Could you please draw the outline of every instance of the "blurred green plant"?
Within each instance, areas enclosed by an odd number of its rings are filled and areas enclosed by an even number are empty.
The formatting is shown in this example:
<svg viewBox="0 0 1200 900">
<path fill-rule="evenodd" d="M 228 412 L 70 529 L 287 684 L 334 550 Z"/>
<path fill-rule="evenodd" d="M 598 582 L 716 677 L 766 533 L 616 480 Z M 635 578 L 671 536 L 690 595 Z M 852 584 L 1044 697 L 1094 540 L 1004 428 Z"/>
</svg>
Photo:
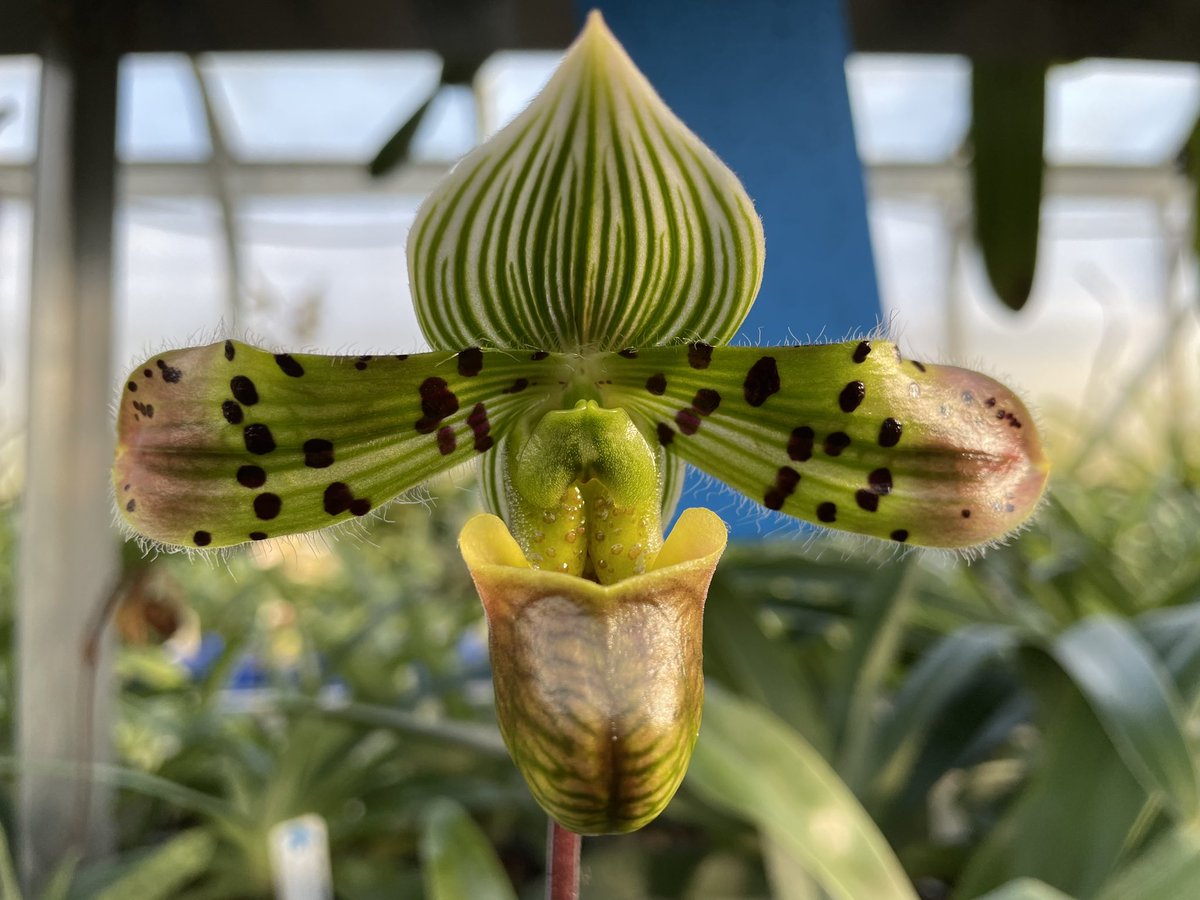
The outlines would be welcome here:
<svg viewBox="0 0 1200 900">
<path fill-rule="evenodd" d="M 583 855 L 592 897 L 911 897 L 895 874 L 903 871 L 920 897 L 974 897 L 1187 898 L 1200 872 L 1194 730 L 1200 706 L 1200 502 L 1195 471 L 1183 464 L 1144 465 L 1111 438 L 1056 480 L 1049 501 L 1021 539 L 967 565 L 933 554 L 907 555 L 883 567 L 877 554 L 829 536 L 732 548 L 709 593 L 705 654 L 711 688 L 702 741 L 683 788 L 662 819 L 636 835 L 598 840 Z M 467 491 L 444 490 L 438 507 L 400 506 L 371 535 L 312 551 L 299 545 L 228 559 L 238 589 L 230 593 L 228 573 L 171 556 L 152 562 L 178 582 L 201 631 L 221 635 L 225 649 L 201 676 L 192 676 L 173 659 L 190 638 L 124 649 L 118 745 L 123 765 L 96 773 L 124 787 L 120 811 L 123 853 L 111 866 L 69 872 L 84 897 L 136 876 L 137 866 L 171 836 L 203 833 L 216 849 L 172 897 L 270 897 L 265 834 L 281 818 L 317 810 L 329 821 L 337 896 L 363 900 L 424 892 L 434 876 L 424 861 L 482 849 L 464 821 L 440 800 L 459 804 L 490 842 L 503 868 L 481 862 L 493 891 L 499 870 L 522 898 L 541 891 L 541 818 L 498 742 L 482 653 L 483 621 L 466 575 L 454 559 L 451 538 L 474 510 Z M 0 574 L 11 561 L 11 506 L 0 520 Z M 842 836 L 845 856 L 811 851 Z M 10 593 L 1 587 L 0 627 L 8 628 Z M 249 666 L 259 687 L 230 690 Z M 457 835 L 463 850 L 430 850 Z"/>
</svg>

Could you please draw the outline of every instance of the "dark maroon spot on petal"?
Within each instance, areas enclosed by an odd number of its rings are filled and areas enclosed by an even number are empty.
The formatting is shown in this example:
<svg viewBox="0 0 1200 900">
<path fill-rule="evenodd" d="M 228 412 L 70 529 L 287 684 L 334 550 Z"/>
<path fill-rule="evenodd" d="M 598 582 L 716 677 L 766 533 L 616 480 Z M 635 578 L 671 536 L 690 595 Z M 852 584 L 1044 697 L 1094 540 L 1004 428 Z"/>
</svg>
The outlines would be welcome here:
<svg viewBox="0 0 1200 900">
<path fill-rule="evenodd" d="M 127 483 L 123 486 L 123 490 L 127 492 L 131 489 L 131 483 Z"/>
<path fill-rule="evenodd" d="M 648 378 L 646 382 L 646 388 L 648 392 L 657 396 L 664 395 L 667 385 L 665 374 L 661 373 L 656 373 Z"/>
<path fill-rule="evenodd" d="M 459 408 L 459 401 L 455 394 L 448 389 L 447 381 L 439 377 L 429 377 L 421 383 L 419 390 L 423 415 L 414 425 L 419 433 L 426 434 L 434 432 L 442 420 L 455 413 Z"/>
<path fill-rule="evenodd" d="M 276 444 L 268 426 L 260 423 L 255 423 L 244 427 L 244 440 L 248 451 L 257 455 L 263 455 L 271 452 L 276 448 Z"/>
<path fill-rule="evenodd" d="M 529 380 L 525 378 L 517 378 L 509 388 L 505 388 L 501 393 L 510 394 L 514 394 L 519 393 L 526 389 L 529 385 Z"/>
<path fill-rule="evenodd" d="M 718 408 L 721 401 L 721 397 L 718 391 L 708 388 L 703 388 L 697 391 L 692 404 L 696 411 L 704 416 L 708 416 Z"/>
<path fill-rule="evenodd" d="M 759 359 L 749 370 L 744 381 L 744 394 L 747 403 L 754 407 L 762 406 L 771 395 L 779 391 L 781 386 L 780 378 L 775 358 L 768 356 Z"/>
<path fill-rule="evenodd" d="M 227 339 L 224 343 L 224 355 L 227 361 L 232 361 L 235 357 L 235 348 L 233 342 Z"/>
<path fill-rule="evenodd" d="M 304 375 L 304 370 L 300 363 L 295 360 L 290 354 L 277 354 L 273 357 L 281 370 L 290 377 L 300 377 Z"/>
<path fill-rule="evenodd" d="M 539 350 L 532 353 L 530 357 L 531 361 L 540 361 L 546 359 L 550 355 L 549 352 L 543 350 Z"/>
<path fill-rule="evenodd" d="M 878 442 L 882 447 L 892 447 L 897 445 L 901 437 L 902 431 L 902 424 L 893 418 L 889 417 L 881 423 Z"/>
<path fill-rule="evenodd" d="M 129 391 L 136 392 L 138 388 L 135 382 L 129 381 L 127 386 Z"/>
<path fill-rule="evenodd" d="M 238 470 L 236 474 L 236 480 L 243 486 L 249 488 L 257 488 L 262 486 L 267 479 L 266 473 L 261 467 L 254 465 L 243 465 Z"/>
<path fill-rule="evenodd" d="M 763 505 L 767 508 L 773 510 L 781 510 L 786 498 L 779 489 L 773 486 L 766 490 L 763 501 Z"/>
<path fill-rule="evenodd" d="M 369 499 L 365 498 L 359 498 L 352 501 L 349 506 L 349 511 L 354 515 L 360 517 L 365 515 L 371 510 L 371 503 Z"/>
<path fill-rule="evenodd" d="M 474 347 L 462 350 L 457 357 L 457 364 L 459 374 L 465 377 L 472 377 L 478 375 L 483 366 L 483 354 L 480 348 Z"/>
<path fill-rule="evenodd" d="M 985 405 L 990 408 L 995 406 L 997 402 L 995 397 L 990 397 L 985 401 Z"/>
<path fill-rule="evenodd" d="M 785 496 L 789 496 L 793 493 L 801 478 L 800 474 L 794 469 L 789 466 L 784 466 L 779 468 L 777 472 L 775 485 Z"/>
<path fill-rule="evenodd" d="M 826 501 L 818 505 L 816 512 L 819 520 L 824 523 L 832 523 L 836 521 L 837 511 L 836 503 Z"/>
<path fill-rule="evenodd" d="M 264 532 L 257 531 L 249 533 L 248 537 L 254 541 L 259 541 L 266 540 L 269 536 Z"/>
<path fill-rule="evenodd" d="M 138 401 L 132 401 L 133 408 L 147 418 L 153 418 L 154 414 L 154 406 L 151 404 L 145 404 Z"/>
<path fill-rule="evenodd" d="M 236 425 L 241 423 L 244 418 L 244 412 L 242 408 L 236 401 L 230 400 L 225 400 L 222 404 L 222 414 L 228 423 Z"/>
<path fill-rule="evenodd" d="M 438 430 L 436 438 L 439 451 L 442 455 L 448 455 L 456 449 L 456 438 L 452 427 L 447 425 L 442 427 Z"/>
<path fill-rule="evenodd" d="M 494 439 L 489 435 L 490 425 L 485 405 L 481 402 L 476 404 L 471 413 L 467 418 L 467 423 L 474 435 L 474 447 L 479 452 L 484 452 L 494 446 Z"/>
<path fill-rule="evenodd" d="M 618 351 L 618 355 L 627 359 L 636 359 L 638 356 L 638 352 L 636 348 L 630 347 Z"/>
<path fill-rule="evenodd" d="M 790 459 L 803 462 L 809 460 L 812 456 L 815 438 L 815 431 L 810 426 L 800 426 L 793 430 L 788 442 L 787 451 Z"/>
<path fill-rule="evenodd" d="M 254 497 L 253 506 L 256 515 L 259 519 L 266 520 L 274 519 L 280 513 L 282 505 L 282 501 L 280 497 L 273 493 L 263 493 Z"/>
<path fill-rule="evenodd" d="M 859 342 L 852 355 L 852 358 L 855 363 L 863 363 L 871 352 L 871 346 L 870 342 L 865 340 Z"/>
<path fill-rule="evenodd" d="M 151 369 L 147 368 L 143 370 L 144 377 L 148 378 L 153 378 L 153 373 Z"/>
<path fill-rule="evenodd" d="M 971 511 L 968 509 L 961 509 L 961 517 L 966 519 L 971 517 Z"/>
<path fill-rule="evenodd" d="M 695 410 L 689 408 L 678 410 L 675 416 L 675 420 L 680 432 L 685 435 L 694 435 L 700 426 L 701 421 Z"/>
<path fill-rule="evenodd" d="M 898 542 L 903 542 L 907 541 L 909 534 L 906 529 L 897 529 L 892 531 L 890 535 L 891 539 Z"/>
<path fill-rule="evenodd" d="M 916 360 L 912 360 L 911 362 L 913 366 L 923 373 L 926 372 L 926 368 L 924 364 Z"/>
<path fill-rule="evenodd" d="M 193 541 L 195 545 L 201 547 L 209 545 L 212 541 L 212 537 L 210 533 L 206 531 L 201 530 L 195 532 L 193 536 Z"/>
<path fill-rule="evenodd" d="M 865 385 L 862 381 L 854 381 L 849 383 L 844 387 L 839 396 L 839 405 L 842 411 L 846 413 L 850 413 L 857 409 L 865 397 L 866 390 Z"/>
<path fill-rule="evenodd" d="M 861 489 L 856 491 L 855 498 L 859 507 L 866 511 L 871 512 L 877 511 L 879 502 L 879 496 L 871 491 Z"/>
<path fill-rule="evenodd" d="M 666 446 L 672 442 L 676 433 L 665 423 L 659 422 L 656 427 L 657 435 L 661 445 Z"/>
<path fill-rule="evenodd" d="M 326 468 L 334 463 L 333 443 L 328 440 L 315 438 L 306 441 L 302 448 L 305 455 L 305 466 L 312 468 Z"/>
<path fill-rule="evenodd" d="M 247 406 L 256 404 L 259 400 L 256 388 L 253 382 L 247 377 L 243 375 L 237 375 L 232 378 L 230 382 L 230 389 L 235 399 Z"/>
<path fill-rule="evenodd" d="M 825 440 L 823 446 L 824 451 L 827 455 L 835 457 L 850 445 L 851 441 L 850 437 L 844 432 L 838 431 L 830 434 Z"/>
<path fill-rule="evenodd" d="M 701 370 L 708 368 L 710 364 L 713 351 L 713 347 L 707 343 L 701 342 L 693 342 L 688 345 L 688 362 L 690 367 Z"/>
<path fill-rule="evenodd" d="M 405 361 L 409 358 L 409 354 L 395 354 L 394 357 L 396 360 L 401 362 Z"/>
<path fill-rule="evenodd" d="M 136 508 L 136 499 L 130 499 L 127 503 L 125 508 L 127 512 L 134 512 Z"/>
<path fill-rule="evenodd" d="M 348 510 L 354 498 L 350 488 L 343 482 L 333 482 L 326 488 L 323 498 L 324 509 L 330 515 L 337 515 Z"/>
<path fill-rule="evenodd" d="M 873 492 L 879 495 L 887 495 L 891 493 L 893 488 L 892 476 L 889 469 L 885 468 L 879 468 L 868 474 L 868 482 Z"/>
<path fill-rule="evenodd" d="M 354 368 L 359 371 L 365 371 L 368 367 L 368 362 L 361 359 L 355 361 Z"/>
<path fill-rule="evenodd" d="M 161 370 L 164 381 L 172 384 L 180 382 L 183 374 L 180 369 L 170 366 L 164 360 L 160 359 L 156 361 L 157 367 Z"/>
</svg>

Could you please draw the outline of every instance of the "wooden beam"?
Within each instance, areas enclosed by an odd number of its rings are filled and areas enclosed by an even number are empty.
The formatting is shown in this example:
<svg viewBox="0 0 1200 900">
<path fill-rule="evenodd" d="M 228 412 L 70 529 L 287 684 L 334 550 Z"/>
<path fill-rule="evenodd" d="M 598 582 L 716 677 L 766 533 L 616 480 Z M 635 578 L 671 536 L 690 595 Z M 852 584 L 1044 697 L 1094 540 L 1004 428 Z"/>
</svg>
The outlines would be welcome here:
<svg viewBox="0 0 1200 900">
<path fill-rule="evenodd" d="M 320 50 L 378 50 L 431 49 L 452 60 L 480 59 L 500 49 L 563 49 L 574 36 L 575 25 L 569 0 L 251 0 L 191 0 L 185 3 L 163 0 L 117 0 L 108 4 L 109 14 L 118 25 L 121 52 L 182 52 Z M 54 22 L 51 16 L 56 5 L 44 0 L 7 0 L 0 4 L 0 54 L 39 53 Z"/>
<path fill-rule="evenodd" d="M 1200 60 L 1200 5 L 1191 0 L 1144 0 L 1135 4 L 1117 0 L 948 0 L 846 0 L 855 50 L 867 52 L 953 54 L 980 58 L 1059 62 L 1086 57 L 1110 57 L 1193 61 Z"/>
</svg>

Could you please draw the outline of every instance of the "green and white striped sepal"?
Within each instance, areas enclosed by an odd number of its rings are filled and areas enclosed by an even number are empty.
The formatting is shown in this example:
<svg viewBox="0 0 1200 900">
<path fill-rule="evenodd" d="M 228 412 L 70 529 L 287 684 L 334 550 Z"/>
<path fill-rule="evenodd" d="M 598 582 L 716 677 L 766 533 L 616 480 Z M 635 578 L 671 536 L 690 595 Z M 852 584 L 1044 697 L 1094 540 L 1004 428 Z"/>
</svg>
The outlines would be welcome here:
<svg viewBox="0 0 1200 900">
<path fill-rule="evenodd" d="M 657 345 L 684 338 L 727 343 L 745 318 L 760 285 L 764 255 L 762 227 L 749 198 L 733 173 L 669 110 L 615 40 L 596 12 L 550 82 L 522 115 L 463 160 L 424 203 L 410 234 L 408 249 L 411 284 L 419 322 L 432 347 L 444 350 L 477 345 L 569 351 Z"/>
</svg>

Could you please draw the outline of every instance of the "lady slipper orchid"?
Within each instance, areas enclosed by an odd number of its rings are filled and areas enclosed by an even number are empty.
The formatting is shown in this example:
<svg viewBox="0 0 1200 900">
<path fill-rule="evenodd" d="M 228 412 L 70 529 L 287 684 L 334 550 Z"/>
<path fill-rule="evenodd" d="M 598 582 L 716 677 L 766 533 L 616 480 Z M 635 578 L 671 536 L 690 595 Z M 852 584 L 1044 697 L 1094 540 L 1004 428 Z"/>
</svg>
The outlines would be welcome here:
<svg viewBox="0 0 1200 900">
<path fill-rule="evenodd" d="M 709 473 L 765 507 L 812 523 L 905 544 L 963 549 L 1003 537 L 1027 519 L 1041 497 L 1048 470 L 1032 420 L 1019 398 L 997 382 L 971 371 L 902 359 L 894 343 L 871 339 L 815 346 L 729 347 L 760 285 L 764 255 L 761 225 L 738 179 L 669 111 L 595 14 L 539 97 L 506 128 L 465 158 L 423 204 L 408 241 L 410 277 L 419 321 L 433 353 L 353 357 L 273 353 L 233 341 L 159 354 L 131 373 L 120 398 L 114 485 L 121 516 L 136 533 L 167 546 L 213 549 L 352 521 L 453 466 L 480 458 L 484 494 L 494 512 L 468 521 L 459 543 L 487 611 L 500 729 L 535 798 L 560 824 L 583 834 L 638 829 L 662 811 L 682 779 L 697 734 L 702 700 L 701 615 L 709 581 L 725 542 L 725 528 L 708 510 L 687 510 L 664 544 L 662 523 L 674 506 L 685 462 Z"/>
</svg>

